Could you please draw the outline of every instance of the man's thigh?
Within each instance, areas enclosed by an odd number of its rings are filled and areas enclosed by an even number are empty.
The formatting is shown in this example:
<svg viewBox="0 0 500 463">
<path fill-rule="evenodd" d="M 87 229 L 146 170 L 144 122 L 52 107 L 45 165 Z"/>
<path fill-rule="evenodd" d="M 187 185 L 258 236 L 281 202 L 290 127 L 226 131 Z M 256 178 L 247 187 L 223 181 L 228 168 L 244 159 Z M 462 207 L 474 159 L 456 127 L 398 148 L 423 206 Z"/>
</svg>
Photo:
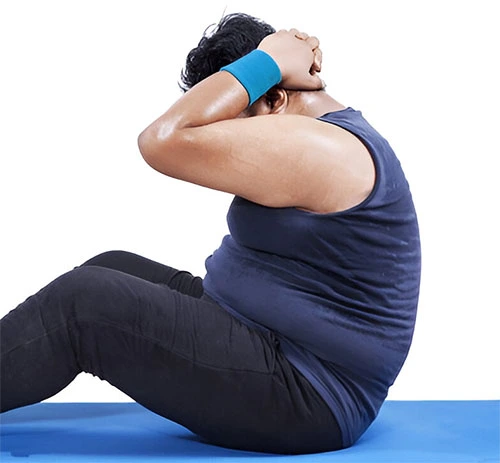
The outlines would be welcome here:
<svg viewBox="0 0 500 463">
<path fill-rule="evenodd" d="M 144 257 L 136 254 L 124 251 L 109 251 L 100 254 L 83 263 L 82 266 L 97 266 L 111 269 L 123 272 L 132 275 L 150 282 L 166 285 L 172 289 L 194 297 L 200 297 L 203 293 L 202 278 L 194 276 L 189 272 L 176 269 Z"/>
<path fill-rule="evenodd" d="M 227 433 L 262 429 L 272 415 L 271 408 L 286 400 L 280 366 L 276 363 L 280 355 L 275 337 L 270 333 L 257 331 L 248 327 L 211 301 L 192 297 L 134 276 L 106 268 L 89 266 L 77 268 L 66 277 L 71 283 L 66 288 L 67 296 L 58 295 L 60 301 L 74 293 L 74 325 L 70 333 L 83 370 L 96 375 L 114 385 L 135 400 L 155 412 L 179 423 L 204 436 L 223 429 Z M 64 277 L 59 283 L 61 288 L 65 287 Z"/>
</svg>

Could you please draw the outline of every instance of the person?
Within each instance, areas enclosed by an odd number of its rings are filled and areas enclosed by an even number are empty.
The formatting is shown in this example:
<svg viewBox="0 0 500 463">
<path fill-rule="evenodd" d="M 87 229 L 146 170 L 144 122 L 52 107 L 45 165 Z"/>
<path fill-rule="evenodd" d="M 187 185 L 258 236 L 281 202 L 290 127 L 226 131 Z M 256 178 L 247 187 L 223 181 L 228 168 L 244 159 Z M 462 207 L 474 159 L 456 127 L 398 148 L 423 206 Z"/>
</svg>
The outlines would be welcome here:
<svg viewBox="0 0 500 463">
<path fill-rule="evenodd" d="M 83 370 L 109 382 L 149 410 L 183 425 L 209 443 L 234 449 L 281 454 L 303 454 L 337 450 L 353 445 L 374 420 L 408 354 L 415 324 L 420 280 L 420 244 L 417 217 L 408 182 L 392 147 L 354 108 L 343 105 L 328 94 L 321 78 L 322 55 L 318 39 L 296 29 L 276 31 L 260 19 L 241 13 L 225 15 L 218 24 L 207 30 L 196 48 L 189 52 L 179 85 L 185 92 L 170 108 L 139 135 L 139 150 L 149 166 L 168 176 L 235 195 L 227 215 L 229 233 L 206 262 L 206 275 L 202 278 L 129 252 L 109 250 L 66 272 L 1 319 L 1 412 L 36 403 L 58 393 Z"/>
</svg>

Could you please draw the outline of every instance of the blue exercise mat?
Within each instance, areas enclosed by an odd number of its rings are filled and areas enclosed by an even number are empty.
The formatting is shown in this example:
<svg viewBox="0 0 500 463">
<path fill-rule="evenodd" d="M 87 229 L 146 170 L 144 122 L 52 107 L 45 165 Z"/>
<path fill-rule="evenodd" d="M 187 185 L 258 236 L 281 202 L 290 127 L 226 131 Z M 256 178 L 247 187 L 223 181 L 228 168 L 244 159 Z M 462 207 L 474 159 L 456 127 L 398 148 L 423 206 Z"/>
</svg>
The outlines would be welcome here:
<svg viewBox="0 0 500 463">
<path fill-rule="evenodd" d="M 17 409 L 0 415 L 1 430 L 0 435 L 0 462 L 40 462 L 65 463 L 80 462 L 105 463 L 117 461 L 123 462 L 176 461 L 190 462 L 219 461 L 226 463 L 247 462 L 253 459 L 260 462 L 274 461 L 285 462 L 289 461 L 306 462 L 411 463 L 431 462 L 440 463 L 487 463 L 500 462 L 500 401 L 388 401 L 384 405 L 377 419 L 357 443 L 353 447 L 341 451 L 310 455 L 280 456 L 230 450 L 206 444 L 186 429 L 154 414 L 134 403 L 45 403 Z"/>
</svg>

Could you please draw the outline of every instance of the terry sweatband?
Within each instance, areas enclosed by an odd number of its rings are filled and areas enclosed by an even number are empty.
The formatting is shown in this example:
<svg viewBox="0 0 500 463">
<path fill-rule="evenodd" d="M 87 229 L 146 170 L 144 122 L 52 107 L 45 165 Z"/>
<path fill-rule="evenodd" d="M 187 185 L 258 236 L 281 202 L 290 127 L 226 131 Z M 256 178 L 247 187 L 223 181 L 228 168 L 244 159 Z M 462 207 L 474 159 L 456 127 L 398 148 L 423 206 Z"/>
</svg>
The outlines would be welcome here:
<svg viewBox="0 0 500 463">
<path fill-rule="evenodd" d="M 221 68 L 220 70 L 229 72 L 241 83 L 247 92 L 249 97 L 249 106 L 253 103 L 275 85 L 281 81 L 281 72 L 278 66 L 272 57 L 265 52 L 256 49 L 228 65 Z"/>
</svg>

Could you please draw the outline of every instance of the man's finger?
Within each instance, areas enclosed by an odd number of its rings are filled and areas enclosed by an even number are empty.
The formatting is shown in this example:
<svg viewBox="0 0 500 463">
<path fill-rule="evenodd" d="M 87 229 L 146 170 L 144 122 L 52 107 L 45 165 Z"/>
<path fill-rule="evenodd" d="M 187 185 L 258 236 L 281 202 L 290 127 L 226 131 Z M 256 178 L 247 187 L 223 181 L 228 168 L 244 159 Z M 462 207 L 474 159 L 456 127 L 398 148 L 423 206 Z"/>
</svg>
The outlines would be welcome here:
<svg viewBox="0 0 500 463">
<path fill-rule="evenodd" d="M 312 75 L 310 75 L 309 80 L 308 78 L 305 90 L 319 90 L 325 87 L 324 83 L 320 77 L 316 74 Z"/>
<path fill-rule="evenodd" d="M 306 40 L 306 41 L 311 47 L 314 50 L 319 47 L 320 43 L 318 38 L 314 36 L 309 36 Z"/>
<path fill-rule="evenodd" d="M 314 59 L 312 68 L 315 72 L 319 72 L 321 71 L 322 61 L 322 53 L 321 49 L 317 48 L 314 51 Z"/>
<path fill-rule="evenodd" d="M 308 41 L 306 40 L 310 37 L 309 36 L 307 33 L 297 30 L 299 29 L 291 28 L 289 32 L 295 36 L 297 38 L 301 40 Z"/>
</svg>

